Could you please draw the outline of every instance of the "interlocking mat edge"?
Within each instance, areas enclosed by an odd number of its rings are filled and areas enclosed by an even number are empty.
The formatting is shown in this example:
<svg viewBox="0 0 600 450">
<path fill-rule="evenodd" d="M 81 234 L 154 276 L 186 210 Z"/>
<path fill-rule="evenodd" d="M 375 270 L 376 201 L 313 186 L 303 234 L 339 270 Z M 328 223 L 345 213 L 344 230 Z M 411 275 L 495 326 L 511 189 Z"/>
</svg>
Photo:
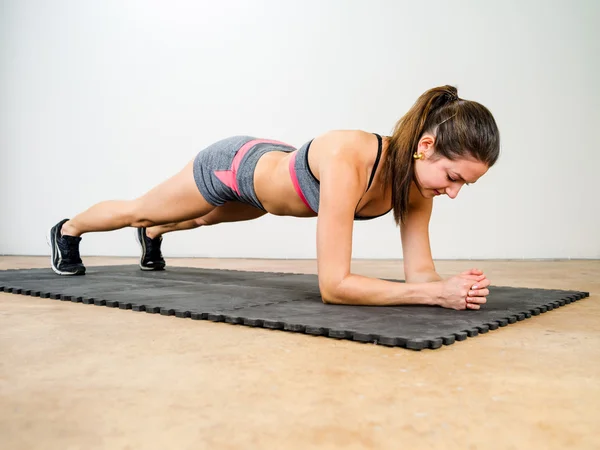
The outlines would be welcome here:
<svg viewBox="0 0 600 450">
<path fill-rule="evenodd" d="M 436 349 L 544 313 L 589 296 L 589 292 L 492 286 L 490 298 L 497 292 L 498 309 L 486 308 L 491 302 L 479 311 L 455 311 L 432 307 L 376 307 L 325 305 L 320 300 L 316 275 L 172 267 L 163 272 L 143 272 L 135 265 L 122 266 L 89 266 L 87 275 L 74 277 L 56 275 L 49 269 L 15 269 L 0 271 L 0 292 L 110 307 L 197 320 L 205 320 L 302 333 L 312 335 L 399 347 L 415 350 Z"/>
</svg>

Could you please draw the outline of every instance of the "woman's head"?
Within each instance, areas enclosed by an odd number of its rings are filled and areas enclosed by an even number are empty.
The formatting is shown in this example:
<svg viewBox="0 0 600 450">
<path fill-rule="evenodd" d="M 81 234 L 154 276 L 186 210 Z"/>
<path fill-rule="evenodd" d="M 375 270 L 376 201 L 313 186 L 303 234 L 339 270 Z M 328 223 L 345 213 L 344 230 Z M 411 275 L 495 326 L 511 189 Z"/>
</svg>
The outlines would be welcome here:
<svg viewBox="0 0 600 450">
<path fill-rule="evenodd" d="M 475 158 L 467 153 L 460 156 L 451 155 L 447 156 L 437 150 L 436 145 L 440 138 L 430 133 L 425 133 L 419 141 L 416 152 L 413 156 L 416 160 L 413 169 L 413 180 L 417 188 L 424 197 L 432 197 L 445 194 L 451 198 L 455 198 L 463 186 L 475 183 L 478 179 L 486 173 L 489 167 L 488 163 Z"/>
<path fill-rule="evenodd" d="M 413 106 L 397 123 L 389 144 L 387 155 L 383 167 L 384 181 L 391 183 L 394 216 L 397 223 L 404 219 L 408 204 L 408 194 L 413 180 L 424 197 L 446 194 L 454 198 L 462 186 L 475 181 L 480 177 L 497 161 L 499 154 L 499 132 L 495 121 L 489 110 L 477 102 L 460 99 L 454 86 L 444 86 L 429 90 L 420 96 Z"/>
</svg>

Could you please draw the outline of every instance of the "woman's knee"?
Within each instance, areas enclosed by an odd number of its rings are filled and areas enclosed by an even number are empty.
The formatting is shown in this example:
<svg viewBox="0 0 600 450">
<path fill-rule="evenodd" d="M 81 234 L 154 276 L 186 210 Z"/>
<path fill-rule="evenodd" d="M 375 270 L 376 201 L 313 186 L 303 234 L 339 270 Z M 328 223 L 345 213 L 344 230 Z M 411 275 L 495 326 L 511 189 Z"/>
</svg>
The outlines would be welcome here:
<svg viewBox="0 0 600 450">
<path fill-rule="evenodd" d="M 152 219 L 152 214 L 144 204 L 145 202 L 140 199 L 130 201 L 126 208 L 126 219 L 130 226 L 138 228 L 143 227 L 150 227 L 163 224 L 162 222 L 156 220 L 156 218 Z"/>
<path fill-rule="evenodd" d="M 194 223 L 196 227 L 205 226 L 212 224 L 207 220 L 208 219 L 204 216 L 202 217 L 201 217 L 194 219 Z"/>
</svg>

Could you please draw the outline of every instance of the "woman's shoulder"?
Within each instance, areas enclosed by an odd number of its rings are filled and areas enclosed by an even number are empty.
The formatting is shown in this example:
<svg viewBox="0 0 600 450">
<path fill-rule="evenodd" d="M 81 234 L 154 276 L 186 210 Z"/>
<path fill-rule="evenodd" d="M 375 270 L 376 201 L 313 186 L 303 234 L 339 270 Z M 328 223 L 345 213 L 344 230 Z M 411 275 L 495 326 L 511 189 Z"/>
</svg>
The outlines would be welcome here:
<svg viewBox="0 0 600 450">
<path fill-rule="evenodd" d="M 352 160 L 358 163 L 367 163 L 376 157 L 378 148 L 378 137 L 374 133 L 362 130 L 330 130 L 318 136 L 313 140 L 312 147 L 315 147 L 315 153 L 319 153 L 320 155 Z"/>
<path fill-rule="evenodd" d="M 321 141 L 328 141 L 337 144 L 341 147 L 360 147 L 374 143 L 372 142 L 377 142 L 377 135 L 374 133 L 362 130 L 355 129 L 353 130 L 330 130 L 317 137 Z"/>
<path fill-rule="evenodd" d="M 313 173 L 320 181 L 320 173 L 322 165 L 331 163 L 336 166 L 340 166 L 341 162 L 345 162 L 345 167 L 352 167 L 367 176 L 367 172 L 371 169 L 377 158 L 378 153 L 378 139 L 376 134 L 361 130 L 332 130 L 319 135 L 312 141 L 308 157 L 309 165 Z"/>
</svg>

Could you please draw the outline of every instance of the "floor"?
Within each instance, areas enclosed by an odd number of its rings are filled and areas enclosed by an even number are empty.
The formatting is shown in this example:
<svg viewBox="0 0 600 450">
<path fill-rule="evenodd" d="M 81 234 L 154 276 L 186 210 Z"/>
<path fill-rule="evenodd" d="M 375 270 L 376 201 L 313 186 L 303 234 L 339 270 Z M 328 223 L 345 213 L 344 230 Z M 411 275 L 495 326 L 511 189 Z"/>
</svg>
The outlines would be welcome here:
<svg viewBox="0 0 600 450">
<path fill-rule="evenodd" d="M 483 269 L 494 284 L 589 291 L 590 297 L 552 311 L 437 350 L 412 351 L 257 328 L 191 320 L 0 293 L 0 440 L 2 449 L 240 449 L 301 449 L 309 448 L 380 449 L 600 449 L 600 261 L 577 261 L 437 261 L 436 266 L 441 275 L 450 275 L 474 266 Z M 207 259 L 168 259 L 169 265 L 315 273 L 316 261 Z M 354 261 L 354 272 L 377 277 L 401 277 L 401 261 Z M 0 257 L 0 269 L 48 267 L 48 257 Z M 86 258 L 87 265 L 136 263 L 132 258 Z"/>
</svg>

